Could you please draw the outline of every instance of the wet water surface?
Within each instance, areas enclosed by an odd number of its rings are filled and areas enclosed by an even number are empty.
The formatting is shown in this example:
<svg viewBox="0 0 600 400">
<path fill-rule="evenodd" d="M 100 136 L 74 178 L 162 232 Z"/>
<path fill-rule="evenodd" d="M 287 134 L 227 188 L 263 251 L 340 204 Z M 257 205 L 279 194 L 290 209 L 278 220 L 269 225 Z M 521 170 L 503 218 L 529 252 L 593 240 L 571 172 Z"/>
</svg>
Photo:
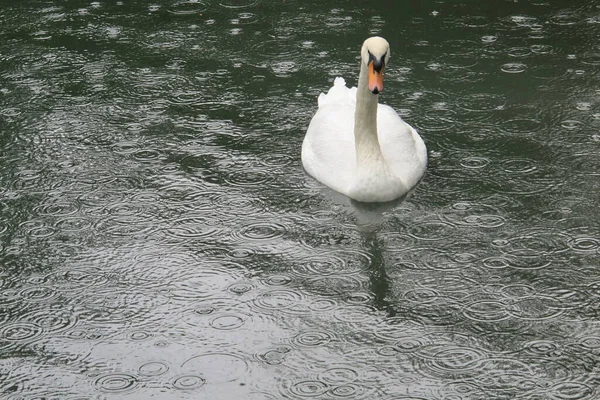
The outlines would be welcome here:
<svg viewBox="0 0 600 400">
<path fill-rule="evenodd" d="M 468 2 L 440 1 L 376 2 L 205 0 L 148 2 L 12 1 L 0 8 L 0 391 L 6 399 L 441 399 L 596 399 L 600 394 L 600 219 L 597 213 L 600 197 L 600 9 L 595 2 Z M 384 207 L 363 207 L 327 190 L 303 172 L 299 149 L 318 97 L 340 75 L 356 85 L 360 43 L 374 33 L 390 40 L 392 57 L 380 101 L 393 106 L 424 138 L 431 158 L 426 176 L 409 198 Z"/>
</svg>

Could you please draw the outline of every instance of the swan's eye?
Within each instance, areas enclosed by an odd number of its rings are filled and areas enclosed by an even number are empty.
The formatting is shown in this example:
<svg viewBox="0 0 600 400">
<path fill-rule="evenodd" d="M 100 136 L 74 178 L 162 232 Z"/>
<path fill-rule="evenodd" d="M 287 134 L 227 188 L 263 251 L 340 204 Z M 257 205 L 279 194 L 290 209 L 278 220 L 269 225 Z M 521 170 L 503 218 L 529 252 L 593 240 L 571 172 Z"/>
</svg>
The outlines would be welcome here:
<svg viewBox="0 0 600 400">
<path fill-rule="evenodd" d="M 378 60 L 375 56 L 372 55 L 372 53 L 368 52 L 369 56 L 369 65 L 372 61 L 374 71 L 380 73 L 383 67 L 384 67 L 385 59 L 385 55 Z"/>
<path fill-rule="evenodd" d="M 369 53 L 369 62 L 366 64 L 371 64 L 371 62 L 375 62 L 375 56 L 368 50 L 367 49 L 367 53 Z"/>
</svg>

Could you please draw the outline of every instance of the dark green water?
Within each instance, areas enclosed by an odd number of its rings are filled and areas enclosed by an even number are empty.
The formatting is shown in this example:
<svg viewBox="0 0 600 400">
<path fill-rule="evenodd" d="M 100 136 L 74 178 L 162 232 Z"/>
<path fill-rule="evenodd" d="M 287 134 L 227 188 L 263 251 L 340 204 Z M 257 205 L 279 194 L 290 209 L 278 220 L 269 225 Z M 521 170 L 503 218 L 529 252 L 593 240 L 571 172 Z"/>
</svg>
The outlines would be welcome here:
<svg viewBox="0 0 600 400">
<path fill-rule="evenodd" d="M 148 2 L 4 1 L 0 6 L 0 397 L 8 399 L 384 399 L 388 400 L 595 399 L 600 395 L 600 75 L 600 8 L 595 1 L 325 1 L 205 0 Z M 425 178 L 405 201 L 383 208 L 362 208 L 325 189 L 304 173 L 300 163 L 300 146 L 320 92 L 328 89 L 337 75 L 356 85 L 361 41 L 376 33 L 390 40 L 392 56 L 381 101 L 392 106 L 419 131 L 428 146 L 430 162 Z"/>
</svg>

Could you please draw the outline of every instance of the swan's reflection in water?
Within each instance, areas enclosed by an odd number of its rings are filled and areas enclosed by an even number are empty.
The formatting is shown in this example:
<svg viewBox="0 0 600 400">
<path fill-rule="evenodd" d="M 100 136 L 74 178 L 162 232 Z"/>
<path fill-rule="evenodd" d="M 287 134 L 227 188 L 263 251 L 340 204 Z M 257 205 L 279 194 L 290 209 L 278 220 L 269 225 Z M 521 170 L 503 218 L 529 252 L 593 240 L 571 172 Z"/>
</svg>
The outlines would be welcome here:
<svg viewBox="0 0 600 400">
<path fill-rule="evenodd" d="M 394 216 L 394 211 L 399 209 L 406 199 L 410 197 L 414 190 L 399 198 L 392 201 L 380 203 L 368 203 L 355 201 L 331 189 L 324 187 L 321 193 L 330 201 L 354 216 L 356 225 L 360 233 L 361 239 L 361 250 L 367 254 L 370 261 L 365 265 L 369 280 L 369 289 L 373 297 L 373 305 L 379 310 L 385 312 L 387 316 L 393 317 L 397 314 L 393 304 L 390 300 L 390 292 L 393 288 L 387 270 L 394 267 L 386 264 L 389 259 L 386 253 L 386 243 L 379 233 L 386 221 Z"/>
</svg>

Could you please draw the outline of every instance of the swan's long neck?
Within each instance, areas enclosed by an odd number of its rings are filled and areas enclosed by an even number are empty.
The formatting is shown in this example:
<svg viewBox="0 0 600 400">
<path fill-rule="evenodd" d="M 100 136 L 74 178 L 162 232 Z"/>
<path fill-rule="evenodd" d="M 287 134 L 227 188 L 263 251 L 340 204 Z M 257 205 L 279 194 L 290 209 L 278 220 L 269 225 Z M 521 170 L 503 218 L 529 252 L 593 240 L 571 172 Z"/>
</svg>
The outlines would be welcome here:
<svg viewBox="0 0 600 400">
<path fill-rule="evenodd" d="M 357 167 L 363 165 L 377 161 L 383 160 L 377 133 L 377 118 L 378 96 L 370 92 L 368 88 L 368 72 L 362 61 L 360 71 L 356 101 L 355 118 L 354 131 L 357 162 Z"/>
</svg>

